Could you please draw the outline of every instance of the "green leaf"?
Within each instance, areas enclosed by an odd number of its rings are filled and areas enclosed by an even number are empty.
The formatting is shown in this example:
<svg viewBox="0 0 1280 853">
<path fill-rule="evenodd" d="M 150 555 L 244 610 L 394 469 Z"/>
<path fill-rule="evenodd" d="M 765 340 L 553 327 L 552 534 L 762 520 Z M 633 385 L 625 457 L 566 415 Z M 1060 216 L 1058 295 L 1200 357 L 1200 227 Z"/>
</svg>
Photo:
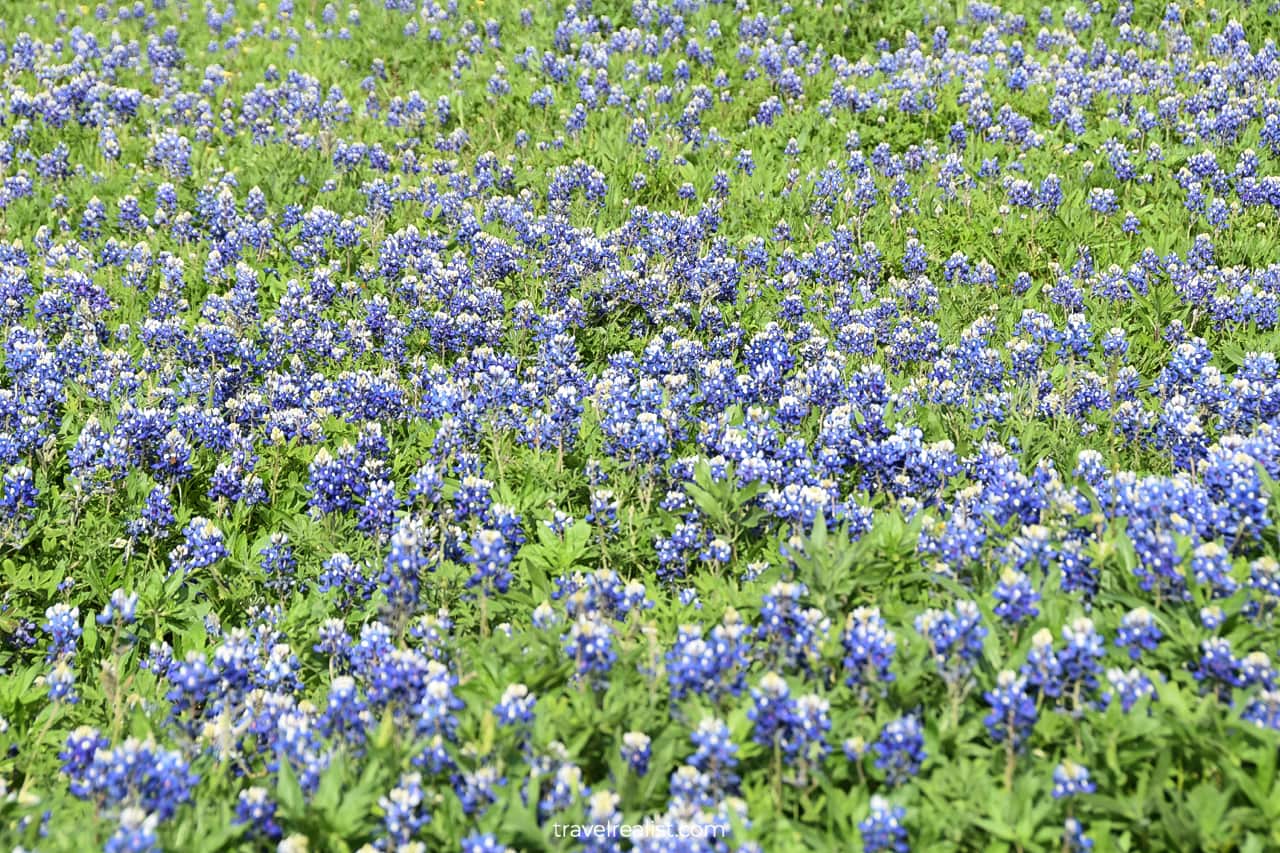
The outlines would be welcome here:
<svg viewBox="0 0 1280 853">
<path fill-rule="evenodd" d="M 277 776 L 276 799 L 284 813 L 296 819 L 301 818 L 305 813 L 306 807 L 304 794 L 297 778 L 288 760 L 281 760 Z"/>
<path fill-rule="evenodd" d="M 82 642 L 84 651 L 91 656 L 97 650 L 99 642 L 99 633 L 96 620 L 91 613 L 84 621 L 84 626 L 82 630 Z"/>
</svg>

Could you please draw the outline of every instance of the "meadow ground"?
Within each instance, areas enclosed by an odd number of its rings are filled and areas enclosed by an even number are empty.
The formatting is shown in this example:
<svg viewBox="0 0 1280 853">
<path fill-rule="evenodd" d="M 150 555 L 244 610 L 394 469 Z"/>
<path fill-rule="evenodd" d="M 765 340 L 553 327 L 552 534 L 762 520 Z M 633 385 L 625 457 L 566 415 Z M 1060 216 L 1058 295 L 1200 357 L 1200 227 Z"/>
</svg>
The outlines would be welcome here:
<svg viewBox="0 0 1280 853">
<path fill-rule="evenodd" d="M 1280 3 L 951 3 L 705 0 L 266 2 L 142 0 L 118 5 L 0 2 L 0 842 L 22 850 L 903 851 L 1280 850 L 1280 507 Z"/>
</svg>

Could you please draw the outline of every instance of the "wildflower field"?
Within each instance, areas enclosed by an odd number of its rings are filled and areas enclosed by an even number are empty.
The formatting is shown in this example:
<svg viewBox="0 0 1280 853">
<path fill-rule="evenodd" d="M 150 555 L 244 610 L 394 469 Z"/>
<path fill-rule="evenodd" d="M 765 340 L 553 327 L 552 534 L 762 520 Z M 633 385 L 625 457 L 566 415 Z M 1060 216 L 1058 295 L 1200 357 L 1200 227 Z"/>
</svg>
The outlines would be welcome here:
<svg viewBox="0 0 1280 853">
<path fill-rule="evenodd" d="M 1280 851 L 1280 2 L 1100 3 L 775 0 L 151 0 L 93 5 L 5 0 L 0 18 L 0 848 L 31 851 L 1024 851 Z"/>
</svg>

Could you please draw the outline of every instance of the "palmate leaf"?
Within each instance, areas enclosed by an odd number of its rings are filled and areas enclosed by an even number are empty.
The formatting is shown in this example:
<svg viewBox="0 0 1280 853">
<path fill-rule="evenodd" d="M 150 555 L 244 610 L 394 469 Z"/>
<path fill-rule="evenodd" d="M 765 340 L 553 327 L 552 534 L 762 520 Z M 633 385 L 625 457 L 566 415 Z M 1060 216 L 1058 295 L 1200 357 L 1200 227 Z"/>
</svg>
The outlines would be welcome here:
<svg viewBox="0 0 1280 853">
<path fill-rule="evenodd" d="M 751 529 L 764 517 L 764 511 L 752 506 L 757 496 L 765 491 L 764 485 L 758 481 L 742 485 L 737 484 L 733 465 L 726 466 L 725 476 L 718 481 L 712 478 L 710 467 L 707 463 L 701 462 L 696 466 L 693 482 L 684 483 L 684 490 L 711 522 L 713 530 L 735 539 L 740 531 Z"/>
<path fill-rule="evenodd" d="M 322 812 L 326 825 L 334 836 L 348 840 L 364 836 L 370 828 L 371 808 L 386 787 L 394 780 L 388 768 L 380 762 L 371 762 L 366 765 L 358 779 L 353 780 L 345 757 L 339 755 L 322 776 L 314 802 L 317 809 Z"/>
<path fill-rule="evenodd" d="M 819 513 L 810 531 L 799 538 L 799 547 L 788 556 L 796 566 L 797 578 L 803 581 L 815 596 L 815 600 L 832 609 L 826 612 L 839 612 L 856 594 L 883 593 L 916 580 L 944 583 L 947 579 L 915 572 L 918 566 L 916 550 L 923 518 L 918 515 L 908 522 L 898 511 L 876 511 L 870 531 L 853 540 L 847 521 L 830 530 L 823 514 Z"/>
<path fill-rule="evenodd" d="M 589 565 L 593 546 L 591 542 L 591 526 L 583 520 L 578 520 L 566 530 L 563 540 L 543 525 L 538 526 L 536 536 L 538 541 L 521 548 L 519 554 L 523 566 L 527 572 L 536 592 L 548 597 L 552 587 L 551 578 L 567 574 L 575 568 Z"/>
<path fill-rule="evenodd" d="M 505 836 L 509 837 L 518 849 L 531 851 L 550 851 L 559 847 L 549 841 L 547 833 L 541 825 L 538 817 L 536 802 L 525 805 L 517 795 L 504 798 L 505 806 L 498 822 Z"/>
<path fill-rule="evenodd" d="M 232 820 L 231 810 L 224 804 L 219 807 L 210 808 L 206 803 L 196 809 L 195 820 L 185 825 L 168 840 L 173 846 L 202 853 L 217 853 L 221 851 L 238 849 L 243 843 L 247 827 Z"/>
<path fill-rule="evenodd" d="M 282 761 L 277 776 L 277 781 L 275 795 L 280 808 L 288 815 L 300 819 L 304 816 L 306 808 L 305 797 L 294 770 L 288 761 Z"/>
</svg>

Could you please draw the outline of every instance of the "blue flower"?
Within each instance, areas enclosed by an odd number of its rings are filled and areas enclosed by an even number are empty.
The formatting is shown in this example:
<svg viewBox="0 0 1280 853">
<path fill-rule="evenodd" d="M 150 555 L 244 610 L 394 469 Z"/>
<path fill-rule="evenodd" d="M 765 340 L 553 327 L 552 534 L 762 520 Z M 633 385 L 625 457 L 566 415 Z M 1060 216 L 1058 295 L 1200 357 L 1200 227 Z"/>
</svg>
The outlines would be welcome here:
<svg viewBox="0 0 1280 853">
<path fill-rule="evenodd" d="M 1032 586 L 1027 576 L 1021 572 L 1007 567 L 1002 573 L 993 594 L 997 601 L 994 611 L 1001 619 L 1012 625 L 1017 625 L 1034 618 L 1040 613 L 1036 604 L 1040 599 L 1040 595 Z"/>
<path fill-rule="evenodd" d="M 647 773 L 651 756 L 651 740 L 646 733 L 631 730 L 622 736 L 621 753 L 629 768 L 635 773 L 642 776 Z"/>
<path fill-rule="evenodd" d="M 43 628 L 50 638 L 46 660 L 51 662 L 57 659 L 73 657 L 76 651 L 76 644 L 82 633 L 79 621 L 79 608 L 60 603 L 49 607 L 45 613 L 46 621 Z"/>
<path fill-rule="evenodd" d="M 738 763 L 738 746 L 732 742 L 728 726 L 723 721 L 708 717 L 701 721 L 691 738 L 697 748 L 689 763 L 707 775 L 710 788 L 722 794 L 736 790 L 740 779 L 734 770 Z"/>
<path fill-rule="evenodd" d="M 512 684 L 507 687 L 494 709 L 494 713 L 500 725 L 520 725 L 531 724 L 534 719 L 534 707 L 537 699 L 524 684 Z"/>
<path fill-rule="evenodd" d="M 421 776 L 416 773 L 406 773 L 401 776 L 398 784 L 379 800 L 378 804 L 383 814 L 383 824 L 385 833 L 389 843 L 397 847 L 408 844 L 431 819 L 424 803 L 425 796 Z"/>
<path fill-rule="evenodd" d="M 137 593 L 126 594 L 123 589 L 117 589 L 112 592 L 108 604 L 96 618 L 96 622 L 101 625 L 109 625 L 113 624 L 126 625 L 132 624 L 135 620 L 139 597 Z"/>
<path fill-rule="evenodd" d="M 1063 842 L 1062 847 L 1063 853 L 1086 853 L 1094 848 L 1094 841 L 1086 835 L 1083 827 L 1076 818 L 1068 818 L 1065 822 L 1063 832 Z"/>
<path fill-rule="evenodd" d="M 891 670 L 896 647 L 896 636 L 888 630 L 878 608 L 857 608 L 849 615 L 843 637 L 843 645 L 845 650 L 844 667 L 847 674 L 846 683 L 866 691 L 874 684 L 884 685 L 895 680 Z"/>
<path fill-rule="evenodd" d="M 613 641 L 614 631 L 608 623 L 583 613 L 570 626 L 569 631 L 561 638 L 564 655 L 574 662 L 576 672 L 579 677 L 601 679 L 609 673 L 617 657 Z"/>
<path fill-rule="evenodd" d="M 998 673 L 996 687 L 983 695 L 991 711 L 984 719 L 984 723 L 992 739 L 998 743 L 1011 742 L 1016 749 L 1023 744 L 1034 727 L 1038 717 L 1035 701 L 1027 692 L 1027 681 L 1009 669 Z"/>
<path fill-rule="evenodd" d="M 257 785 L 239 791 L 236 807 L 235 823 L 247 825 L 249 836 L 264 838 L 271 841 L 278 841 L 282 835 L 282 830 L 276 819 L 277 806 L 266 789 Z"/>
<path fill-rule="evenodd" d="M 905 808 L 894 805 L 879 795 L 873 795 L 868 816 L 857 825 L 862 838 L 863 850 L 867 853 L 880 853 L 880 851 L 895 851 L 895 853 L 907 853 L 910 848 L 908 842 L 908 833 L 902 822 L 906 814 Z"/>
<path fill-rule="evenodd" d="M 1058 765 L 1053 772 L 1054 787 L 1052 791 L 1054 798 L 1058 799 L 1096 792 L 1096 785 L 1091 781 L 1088 769 L 1084 766 L 1071 761 L 1067 761 Z"/>
<path fill-rule="evenodd" d="M 904 784 L 917 774 L 926 756 L 924 749 L 924 738 L 919 719 L 913 715 L 907 715 L 891 722 L 885 726 L 877 740 L 871 746 L 876 755 L 875 767 L 885 773 L 887 784 L 892 787 Z"/>
<path fill-rule="evenodd" d="M 160 849 L 156 832 L 159 820 L 157 814 L 149 814 L 141 808 L 132 806 L 121 809 L 118 828 L 107 840 L 102 849 L 107 853 L 147 853 Z"/>
<path fill-rule="evenodd" d="M 189 574 L 198 570 L 210 567 L 229 556 L 222 531 L 206 518 L 196 517 L 191 520 L 183 530 L 183 541 L 170 554 L 170 572 L 175 573 L 184 573 Z"/>
<path fill-rule="evenodd" d="M 485 528 L 473 534 L 470 540 L 470 552 L 465 558 L 467 563 L 472 566 L 473 572 L 467 582 L 467 587 L 479 587 L 485 592 L 506 593 L 513 578 L 509 569 L 514 555 L 501 531 Z"/>
<path fill-rule="evenodd" d="M 1136 608 L 1125 615 L 1117 632 L 1115 643 L 1118 647 L 1127 649 L 1131 659 L 1135 661 L 1140 660 L 1144 652 L 1156 649 L 1163 635 L 1152 614 L 1145 608 Z"/>
</svg>

